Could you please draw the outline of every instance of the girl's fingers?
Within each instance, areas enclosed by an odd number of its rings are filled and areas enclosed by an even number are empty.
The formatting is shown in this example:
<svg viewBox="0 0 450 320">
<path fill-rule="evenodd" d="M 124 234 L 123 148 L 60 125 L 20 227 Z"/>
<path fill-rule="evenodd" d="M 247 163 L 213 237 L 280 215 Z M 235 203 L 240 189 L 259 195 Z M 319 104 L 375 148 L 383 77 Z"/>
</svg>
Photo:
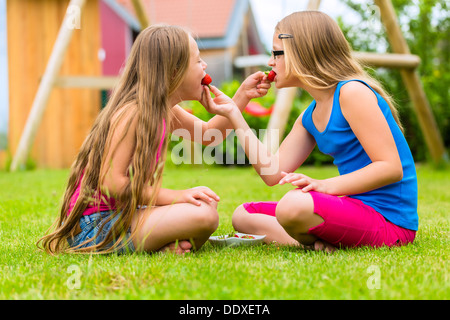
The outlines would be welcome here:
<svg viewBox="0 0 450 320">
<path fill-rule="evenodd" d="M 208 195 L 203 192 L 200 192 L 196 194 L 195 197 L 198 200 L 202 200 L 206 202 L 207 203 L 211 202 L 214 200 L 208 196 Z"/>
<path fill-rule="evenodd" d="M 271 88 L 271 84 L 267 82 L 261 82 L 258 86 L 260 89 L 264 89 L 269 90 Z"/>
<path fill-rule="evenodd" d="M 210 85 L 210 88 L 208 88 L 209 91 L 213 93 L 216 97 L 222 94 L 223 94 L 218 88 L 212 85 Z M 210 89 L 212 90 L 209 90 Z"/>
<path fill-rule="evenodd" d="M 213 104 L 213 98 L 212 98 L 210 93 L 211 91 L 209 87 L 208 86 L 204 86 L 205 94 L 205 98 L 206 102 L 210 105 L 212 102 Z"/>
<path fill-rule="evenodd" d="M 297 179 L 293 179 L 292 184 L 294 184 L 298 186 L 301 185 L 306 185 L 312 182 L 306 178 L 302 177 L 297 177 Z"/>
<path fill-rule="evenodd" d="M 216 110 L 215 109 L 216 105 L 210 93 L 211 92 L 208 87 L 209 86 L 204 86 L 204 92 L 201 101 L 200 101 L 205 108 L 208 112 L 215 113 Z"/>
<path fill-rule="evenodd" d="M 211 189 L 207 188 L 209 189 L 204 189 L 199 192 L 199 196 L 203 198 L 203 199 L 207 199 L 207 202 L 210 202 L 214 200 L 219 201 L 219 198 Z"/>
<path fill-rule="evenodd" d="M 215 201 L 219 201 L 220 199 L 212 190 L 206 187 L 200 187 L 200 189 L 196 192 L 192 194 L 193 199 L 197 199 L 194 201 L 197 201 L 198 205 L 201 203 L 197 200 L 202 200 L 206 202 L 207 203 L 209 203 L 215 200 Z"/>
<path fill-rule="evenodd" d="M 287 174 L 280 181 L 279 184 L 291 183 L 294 186 L 300 187 L 302 186 L 304 187 L 311 184 L 310 178 L 302 174 L 292 173 L 288 174 L 282 172 L 282 174 Z"/>
<path fill-rule="evenodd" d="M 282 171 L 281 173 L 284 177 L 279 181 L 279 184 L 283 184 L 291 181 L 292 176 L 296 174 L 294 173 L 287 173 Z"/>
<path fill-rule="evenodd" d="M 208 91 L 208 90 L 207 86 L 203 86 L 203 92 L 201 97 L 200 102 L 204 107 L 209 107 L 209 103 L 208 98 L 210 95 Z"/>
<path fill-rule="evenodd" d="M 188 203 L 195 204 L 193 205 L 200 206 L 201 204 L 202 203 L 195 198 L 195 197 L 192 197 L 188 199 Z"/>
<path fill-rule="evenodd" d="M 287 173 L 283 171 L 280 172 L 283 177 L 279 182 L 280 185 L 287 183 L 291 183 L 293 186 L 297 186 L 299 189 L 300 187 L 303 192 L 308 192 L 312 190 L 317 190 L 318 186 L 316 181 L 303 174 L 295 173 Z"/>
<path fill-rule="evenodd" d="M 306 193 L 307 192 L 312 191 L 310 190 L 314 190 L 314 185 L 311 183 L 309 184 L 303 188 L 301 190 Z"/>
<path fill-rule="evenodd" d="M 280 185 L 285 183 L 285 180 L 287 173 L 282 171 L 281 174 L 283 176 L 280 180 L 279 183 Z"/>
<path fill-rule="evenodd" d="M 210 200 L 214 200 L 219 201 L 220 199 L 218 195 L 216 194 L 211 190 L 208 190 L 204 192 L 212 199 Z"/>
</svg>

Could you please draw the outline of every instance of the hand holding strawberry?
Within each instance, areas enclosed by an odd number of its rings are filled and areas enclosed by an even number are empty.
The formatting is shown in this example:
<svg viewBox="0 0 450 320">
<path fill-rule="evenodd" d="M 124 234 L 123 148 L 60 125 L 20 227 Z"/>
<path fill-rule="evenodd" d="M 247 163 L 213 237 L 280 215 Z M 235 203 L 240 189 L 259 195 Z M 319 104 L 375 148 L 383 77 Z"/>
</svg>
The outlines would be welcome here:
<svg viewBox="0 0 450 320">
<path fill-rule="evenodd" d="M 209 113 L 216 114 L 228 117 L 233 110 L 237 110 L 240 114 L 240 112 L 233 100 L 214 86 L 211 86 L 211 91 L 206 87 L 204 87 L 204 93 L 200 102 L 205 108 Z M 211 97 L 211 92 L 214 94 L 214 98 Z"/>
<path fill-rule="evenodd" d="M 263 71 L 259 71 L 253 74 L 252 74 L 245 79 L 242 83 L 237 92 L 235 96 L 239 95 L 249 100 L 262 97 L 266 95 L 271 87 L 270 83 L 266 78 L 265 80 L 265 75 Z M 245 105 L 249 104 L 246 100 Z"/>
</svg>

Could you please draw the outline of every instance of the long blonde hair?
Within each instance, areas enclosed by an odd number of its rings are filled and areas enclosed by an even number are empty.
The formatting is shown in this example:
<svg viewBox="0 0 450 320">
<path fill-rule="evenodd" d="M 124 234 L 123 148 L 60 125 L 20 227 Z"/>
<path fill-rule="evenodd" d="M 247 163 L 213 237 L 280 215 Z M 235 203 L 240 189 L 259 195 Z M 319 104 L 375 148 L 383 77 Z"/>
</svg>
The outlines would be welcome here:
<svg viewBox="0 0 450 320">
<path fill-rule="evenodd" d="M 366 72 L 358 61 L 352 57 L 350 45 L 336 22 L 325 13 L 318 11 L 302 11 L 293 13 L 281 20 L 275 28 L 276 33 L 292 35 L 294 37 L 282 39 L 285 52 L 286 76 L 294 75 L 302 82 L 315 89 L 331 88 L 341 81 L 353 79 L 359 79 L 366 82 L 385 99 L 389 106 L 395 120 L 403 131 L 398 115 L 398 112 L 391 97 L 385 92 L 380 83 Z"/>
<path fill-rule="evenodd" d="M 117 249 L 131 223 L 138 206 L 154 204 L 156 196 L 160 187 L 168 140 L 167 136 L 163 137 L 163 121 L 170 128 L 171 107 L 168 102 L 168 97 L 175 92 L 184 79 L 189 63 L 190 56 L 189 35 L 188 31 L 180 27 L 164 25 L 153 25 L 140 32 L 134 43 L 119 81 L 110 98 L 108 103 L 98 116 L 77 157 L 72 166 L 59 216 L 46 235 L 37 242 L 37 246 L 52 254 L 63 252 L 95 252 L 106 253 Z M 111 145 L 111 138 L 118 123 L 125 113 L 130 111 L 135 113 L 128 122 L 127 131 L 132 119 L 138 118 L 135 133 L 136 143 L 129 169 L 129 183 L 121 194 L 116 196 L 116 211 L 110 218 L 121 212 L 116 223 L 102 242 L 87 248 L 68 248 L 66 239 L 74 233 L 78 222 L 91 199 L 101 191 L 101 186 L 104 176 L 104 166 L 109 165 L 105 159 Z M 80 182 L 81 184 L 80 194 L 69 216 L 68 214 L 71 198 Z M 144 190 L 147 185 L 152 186 L 153 196 L 149 203 L 144 203 Z M 165 139 L 161 149 L 161 156 L 156 162 L 156 157 L 161 139 Z M 104 247 L 113 242 L 113 246 L 109 248 Z"/>
</svg>

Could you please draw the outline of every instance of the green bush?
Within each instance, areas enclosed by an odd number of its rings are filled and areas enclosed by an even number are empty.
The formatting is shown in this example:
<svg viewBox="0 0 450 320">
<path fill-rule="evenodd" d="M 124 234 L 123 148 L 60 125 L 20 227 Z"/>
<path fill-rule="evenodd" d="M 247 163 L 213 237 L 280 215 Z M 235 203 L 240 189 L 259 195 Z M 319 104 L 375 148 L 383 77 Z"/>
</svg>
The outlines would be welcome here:
<svg viewBox="0 0 450 320">
<path fill-rule="evenodd" d="M 449 61 L 450 53 L 450 13 L 448 1 L 444 0 L 411 1 L 401 0 L 392 0 L 404 36 L 412 54 L 419 55 L 421 62 L 417 70 L 428 101 L 440 132 L 445 146 L 450 146 L 450 65 Z M 405 129 L 405 136 L 408 142 L 415 160 L 420 161 L 428 160 L 429 156 L 426 144 L 416 114 L 402 78 L 398 69 L 390 69 L 378 68 L 373 72 L 393 97 L 397 105 L 402 123 Z M 344 23 L 343 19 L 338 19 L 341 28 L 355 51 L 384 52 L 393 52 L 391 46 L 387 40 L 386 33 L 380 22 L 380 18 L 374 8 L 373 2 L 358 3 L 351 0 L 344 0 L 347 6 L 362 18 L 360 23 L 351 25 Z"/>
</svg>

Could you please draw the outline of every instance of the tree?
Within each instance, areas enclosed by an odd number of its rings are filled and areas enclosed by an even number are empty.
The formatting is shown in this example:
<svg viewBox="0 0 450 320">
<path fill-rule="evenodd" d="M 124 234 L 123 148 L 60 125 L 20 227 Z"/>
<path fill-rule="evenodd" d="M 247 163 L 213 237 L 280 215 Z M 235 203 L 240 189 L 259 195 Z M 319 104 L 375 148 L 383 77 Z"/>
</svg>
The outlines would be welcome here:
<svg viewBox="0 0 450 320">
<path fill-rule="evenodd" d="M 449 63 L 450 45 L 450 21 L 449 4 L 444 0 L 392 0 L 395 9 L 404 35 L 412 53 L 417 55 L 422 59 L 418 70 L 429 102 L 446 146 L 450 144 L 450 134 L 449 130 L 450 124 L 450 67 Z M 392 52 L 381 25 L 376 6 L 371 2 L 361 3 L 349 0 L 345 0 L 346 5 L 361 16 L 361 23 L 349 25 L 344 18 L 337 19 L 341 27 L 355 51 Z M 412 110 L 411 102 L 403 84 L 400 74 L 396 69 L 379 69 L 369 71 L 380 80 L 396 101 L 405 130 L 405 134 L 416 161 L 425 160 L 427 151 L 421 131 L 416 116 Z"/>
</svg>

